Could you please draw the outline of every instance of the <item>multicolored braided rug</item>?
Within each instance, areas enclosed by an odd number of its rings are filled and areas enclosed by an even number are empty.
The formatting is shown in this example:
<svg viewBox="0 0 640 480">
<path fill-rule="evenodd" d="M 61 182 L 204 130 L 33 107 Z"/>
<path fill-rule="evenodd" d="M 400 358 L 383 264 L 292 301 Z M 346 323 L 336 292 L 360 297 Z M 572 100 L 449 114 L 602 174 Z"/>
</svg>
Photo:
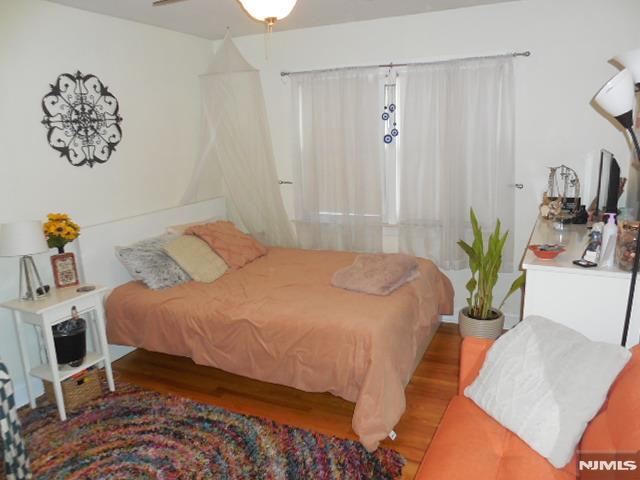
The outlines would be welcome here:
<svg viewBox="0 0 640 480">
<path fill-rule="evenodd" d="M 120 381 L 117 392 L 107 394 L 70 415 L 68 422 L 60 423 L 54 406 L 20 410 L 34 478 L 48 480 L 101 479 L 275 479 L 392 479 L 400 477 L 404 461 L 397 452 L 381 448 L 371 455 L 357 442 L 339 439 L 287 426 L 263 419 L 236 414 L 220 408 L 201 404 L 176 396 L 170 396 L 138 388 Z"/>
</svg>

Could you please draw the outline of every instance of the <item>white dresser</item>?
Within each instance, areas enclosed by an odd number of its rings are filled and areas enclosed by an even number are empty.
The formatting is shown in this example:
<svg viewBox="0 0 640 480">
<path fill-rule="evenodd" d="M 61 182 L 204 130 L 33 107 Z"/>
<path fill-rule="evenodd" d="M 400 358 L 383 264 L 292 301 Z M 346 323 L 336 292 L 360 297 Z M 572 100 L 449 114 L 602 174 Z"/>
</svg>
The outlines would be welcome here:
<svg viewBox="0 0 640 480">
<path fill-rule="evenodd" d="M 588 240 L 588 229 L 583 225 L 567 225 L 563 231 L 555 231 L 551 221 L 539 219 L 532 234 L 529 244 L 562 244 L 567 250 L 553 260 L 542 260 L 527 248 L 521 267 L 526 271 L 526 283 L 524 301 L 524 317 L 531 315 L 540 315 L 573 328 L 591 339 L 620 344 L 622 337 L 631 274 L 616 268 L 584 268 L 574 265 L 573 261 L 580 258 Z M 636 289 L 633 313 L 627 343 L 627 348 L 640 343 L 640 288 Z"/>
</svg>

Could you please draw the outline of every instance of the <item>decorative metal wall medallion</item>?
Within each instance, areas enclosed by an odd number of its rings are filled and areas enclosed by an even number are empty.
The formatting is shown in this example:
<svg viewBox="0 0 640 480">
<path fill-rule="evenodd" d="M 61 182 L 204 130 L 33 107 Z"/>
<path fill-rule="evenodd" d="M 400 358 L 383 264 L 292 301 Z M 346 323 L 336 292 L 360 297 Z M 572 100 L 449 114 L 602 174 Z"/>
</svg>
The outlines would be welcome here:
<svg viewBox="0 0 640 480">
<path fill-rule="evenodd" d="M 120 125 L 123 120 L 119 113 L 119 105 L 117 99 L 95 75 L 90 74 L 84 75 L 79 71 L 74 74 L 65 73 L 60 75 L 42 100 L 42 107 L 45 115 L 42 124 L 48 129 L 47 138 L 49 145 L 75 166 L 88 165 L 92 167 L 97 163 L 106 163 L 122 139 L 122 130 Z"/>
</svg>

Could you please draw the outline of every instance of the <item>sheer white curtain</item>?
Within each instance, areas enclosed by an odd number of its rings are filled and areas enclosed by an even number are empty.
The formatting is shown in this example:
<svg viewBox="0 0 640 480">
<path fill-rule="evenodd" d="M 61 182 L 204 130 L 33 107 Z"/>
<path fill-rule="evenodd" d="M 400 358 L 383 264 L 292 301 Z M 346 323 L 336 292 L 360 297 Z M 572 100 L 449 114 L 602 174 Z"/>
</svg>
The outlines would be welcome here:
<svg viewBox="0 0 640 480">
<path fill-rule="evenodd" d="M 456 244 L 459 239 L 468 239 L 470 235 L 469 209 L 473 206 L 484 229 L 490 230 L 498 218 L 511 233 L 510 240 L 505 248 L 503 270 L 513 271 L 514 179 L 514 84 L 513 59 L 507 57 L 451 62 L 411 67 L 400 75 L 400 92 L 401 138 L 399 144 L 397 195 L 400 251 L 432 259 L 443 269 L 461 269 L 467 266 L 466 255 Z"/>
<path fill-rule="evenodd" d="M 378 69 L 358 69 L 296 75 L 292 79 L 294 115 L 296 123 L 295 146 L 296 228 L 301 248 L 364 251 L 381 251 L 384 194 L 383 161 L 384 156 L 383 123 L 380 119 L 383 83 Z"/>
</svg>

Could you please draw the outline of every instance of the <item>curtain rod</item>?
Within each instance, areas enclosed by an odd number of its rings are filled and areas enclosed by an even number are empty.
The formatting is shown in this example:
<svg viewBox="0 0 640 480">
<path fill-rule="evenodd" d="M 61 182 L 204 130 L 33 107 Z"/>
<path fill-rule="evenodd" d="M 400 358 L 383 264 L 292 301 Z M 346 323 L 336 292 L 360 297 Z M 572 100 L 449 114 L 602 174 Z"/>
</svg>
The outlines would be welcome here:
<svg viewBox="0 0 640 480">
<path fill-rule="evenodd" d="M 281 76 L 283 77 L 302 74 L 313 73 L 339 71 L 343 70 L 356 69 L 379 68 L 389 68 L 413 66 L 429 65 L 471 60 L 489 59 L 507 57 L 527 57 L 531 56 L 531 51 L 524 51 L 522 52 L 514 52 L 503 54 L 484 56 L 457 58 L 445 60 L 424 62 L 415 62 L 394 64 L 394 63 L 374 65 L 341 67 L 324 69 L 297 71 L 292 72 L 282 71 Z"/>
</svg>

